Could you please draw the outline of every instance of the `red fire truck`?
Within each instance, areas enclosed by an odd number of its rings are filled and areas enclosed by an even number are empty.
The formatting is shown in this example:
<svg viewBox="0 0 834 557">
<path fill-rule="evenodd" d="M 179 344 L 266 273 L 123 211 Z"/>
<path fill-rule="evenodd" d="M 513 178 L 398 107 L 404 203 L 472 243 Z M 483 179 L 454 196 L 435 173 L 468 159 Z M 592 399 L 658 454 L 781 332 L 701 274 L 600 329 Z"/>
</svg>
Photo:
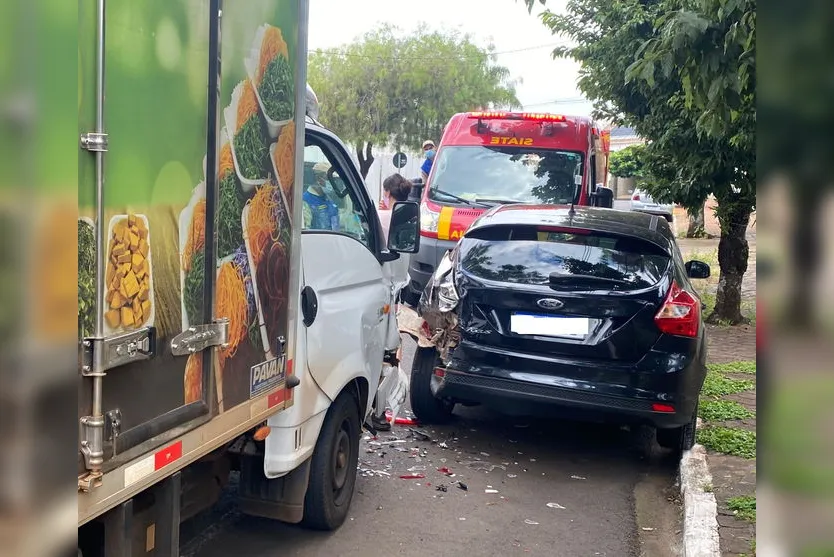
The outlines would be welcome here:
<svg viewBox="0 0 834 557">
<path fill-rule="evenodd" d="M 495 205 L 526 203 L 593 205 L 611 207 L 613 199 L 611 190 L 605 187 L 608 169 L 609 133 L 601 130 L 591 118 L 544 113 L 513 112 L 468 112 L 454 115 L 446 126 L 430 173 L 421 195 L 421 244 L 419 253 L 412 255 L 409 266 L 410 283 L 405 292 L 406 300 L 415 304 L 443 255 L 452 248 L 475 219 Z"/>
</svg>

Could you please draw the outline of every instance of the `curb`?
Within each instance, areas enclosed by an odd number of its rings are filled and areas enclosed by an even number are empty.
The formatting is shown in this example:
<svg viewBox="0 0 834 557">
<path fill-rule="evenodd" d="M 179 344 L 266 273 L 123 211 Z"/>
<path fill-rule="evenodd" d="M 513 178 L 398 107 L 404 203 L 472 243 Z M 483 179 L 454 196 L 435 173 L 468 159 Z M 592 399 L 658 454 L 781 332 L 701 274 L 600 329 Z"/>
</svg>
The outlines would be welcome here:
<svg viewBox="0 0 834 557">
<path fill-rule="evenodd" d="M 712 486 L 712 478 L 708 468 L 705 447 L 696 444 L 693 449 L 683 452 L 680 463 L 680 483 L 683 506 L 683 557 L 721 557 L 717 516 L 717 505 L 714 493 L 705 490 L 705 486 Z"/>
</svg>

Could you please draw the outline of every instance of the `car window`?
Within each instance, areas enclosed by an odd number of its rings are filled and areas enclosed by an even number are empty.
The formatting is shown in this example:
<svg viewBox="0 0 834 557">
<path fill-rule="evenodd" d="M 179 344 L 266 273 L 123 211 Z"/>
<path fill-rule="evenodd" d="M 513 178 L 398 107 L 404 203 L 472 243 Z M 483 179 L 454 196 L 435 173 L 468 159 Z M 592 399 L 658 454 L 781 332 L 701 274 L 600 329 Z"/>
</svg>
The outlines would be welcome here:
<svg viewBox="0 0 834 557">
<path fill-rule="evenodd" d="M 317 144 L 309 144 L 305 147 L 304 156 L 303 189 L 302 198 L 302 230 L 326 231 L 351 236 L 371 249 L 371 237 L 369 220 L 363 211 L 354 191 L 350 188 L 345 178 L 346 174 L 334 157 L 330 156 Z"/>
<path fill-rule="evenodd" d="M 671 262 L 670 256 L 653 244 L 631 237 L 595 234 L 578 234 L 541 230 L 530 226 L 516 229 L 498 231 L 492 234 L 484 233 L 475 238 L 466 238 L 461 242 L 459 254 L 462 270 L 478 278 L 511 283 L 542 285 L 552 284 L 556 288 L 566 290 L 585 290 L 597 288 L 626 291 L 650 287 L 658 283 Z"/>
</svg>

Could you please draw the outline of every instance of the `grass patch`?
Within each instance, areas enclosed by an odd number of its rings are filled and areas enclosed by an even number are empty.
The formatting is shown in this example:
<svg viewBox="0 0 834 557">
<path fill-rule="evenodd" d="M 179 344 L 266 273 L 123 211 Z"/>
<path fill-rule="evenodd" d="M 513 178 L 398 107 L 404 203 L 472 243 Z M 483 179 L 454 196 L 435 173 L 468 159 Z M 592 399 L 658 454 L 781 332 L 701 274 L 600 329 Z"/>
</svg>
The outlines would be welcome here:
<svg viewBox="0 0 834 557">
<path fill-rule="evenodd" d="M 729 499 L 727 503 L 728 508 L 740 519 L 752 522 L 756 522 L 756 498 L 753 496 L 742 496 Z"/>
<path fill-rule="evenodd" d="M 702 488 L 705 493 L 712 493 L 714 492 L 714 488 L 712 484 L 705 484 Z"/>
<path fill-rule="evenodd" d="M 755 417 L 755 414 L 742 405 L 734 401 L 706 399 L 700 401 L 699 408 L 699 416 L 706 421 L 716 422 L 734 420 L 742 420 Z"/>
<path fill-rule="evenodd" d="M 697 439 L 699 443 L 712 450 L 718 452 L 747 459 L 754 459 L 756 456 L 756 433 L 738 428 L 731 428 L 719 426 L 707 426 L 697 432 Z"/>
<path fill-rule="evenodd" d="M 721 372 L 709 366 L 702 390 L 701 395 L 708 398 L 714 398 L 742 392 L 755 388 L 755 384 L 752 380 L 737 379 L 728 377 Z"/>
<path fill-rule="evenodd" d="M 756 374 L 756 361 L 738 361 L 722 364 L 709 364 L 708 369 L 724 374 L 730 373 L 745 374 Z"/>
</svg>

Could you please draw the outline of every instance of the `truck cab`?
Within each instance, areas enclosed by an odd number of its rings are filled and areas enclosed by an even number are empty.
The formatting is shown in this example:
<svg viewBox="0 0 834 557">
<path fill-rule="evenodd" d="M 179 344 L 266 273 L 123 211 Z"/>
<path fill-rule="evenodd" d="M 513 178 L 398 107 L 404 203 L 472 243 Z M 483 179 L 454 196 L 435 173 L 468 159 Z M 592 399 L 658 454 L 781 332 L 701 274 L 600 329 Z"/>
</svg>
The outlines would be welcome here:
<svg viewBox="0 0 834 557">
<path fill-rule="evenodd" d="M 453 247 L 472 223 L 487 210 L 497 205 L 521 203 L 597 205 L 603 191 L 598 185 L 606 182 L 608 149 L 607 136 L 590 118 L 544 113 L 512 112 L 468 112 L 453 115 L 445 129 L 432 168 L 422 192 L 420 209 L 422 245 L 419 253 L 411 257 L 409 267 L 409 284 L 405 293 L 406 300 L 414 306 L 444 254 Z"/>
</svg>

